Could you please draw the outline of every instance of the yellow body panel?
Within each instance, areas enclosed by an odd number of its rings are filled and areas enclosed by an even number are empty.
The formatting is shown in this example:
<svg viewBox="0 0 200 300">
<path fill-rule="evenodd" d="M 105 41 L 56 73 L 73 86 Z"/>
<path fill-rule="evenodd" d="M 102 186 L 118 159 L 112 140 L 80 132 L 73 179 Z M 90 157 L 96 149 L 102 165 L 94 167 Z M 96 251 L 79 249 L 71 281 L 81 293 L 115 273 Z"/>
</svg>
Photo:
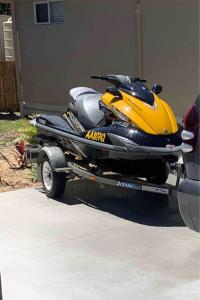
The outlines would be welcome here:
<svg viewBox="0 0 200 300">
<path fill-rule="evenodd" d="M 140 100 L 135 97 L 120 91 L 121 95 L 122 95 L 122 99 L 117 100 L 117 98 L 110 93 L 106 93 L 102 96 L 102 100 L 105 105 L 109 107 L 109 109 L 113 111 L 114 113 L 114 109 L 116 109 L 125 115 L 129 119 L 131 123 L 139 128 L 143 131 L 151 134 L 160 135 L 164 135 L 176 133 L 178 129 L 177 123 L 173 112 L 169 105 L 155 94 L 154 95 L 154 105 L 152 106 Z"/>
</svg>

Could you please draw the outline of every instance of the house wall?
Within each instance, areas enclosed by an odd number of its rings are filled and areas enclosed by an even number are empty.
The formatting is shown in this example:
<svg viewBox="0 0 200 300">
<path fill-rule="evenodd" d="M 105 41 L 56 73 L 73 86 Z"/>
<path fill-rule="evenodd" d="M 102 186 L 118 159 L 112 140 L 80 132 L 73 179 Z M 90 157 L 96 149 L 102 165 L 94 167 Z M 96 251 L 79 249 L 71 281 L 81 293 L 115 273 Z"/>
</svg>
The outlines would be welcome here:
<svg viewBox="0 0 200 300">
<path fill-rule="evenodd" d="M 188 108 L 194 101 L 200 91 L 200 83 L 199 72 L 200 68 L 199 57 L 200 30 L 199 23 L 199 0 L 141 0 L 142 36 L 142 54 L 143 76 L 150 80 L 150 85 L 156 82 L 163 84 L 163 90 L 162 97 L 170 103 L 174 110 L 177 116 L 182 117 Z"/>
<path fill-rule="evenodd" d="M 10 17 L 11 16 L 5 15 L 0 15 L 0 61 L 5 61 L 5 53 L 4 44 L 3 29 L 3 23 L 7 21 Z"/>
<path fill-rule="evenodd" d="M 19 38 L 19 45 L 21 60 L 21 77 L 23 84 L 23 93 L 22 100 L 26 102 L 26 107 L 38 110 L 44 110 L 63 111 L 66 107 L 68 100 L 68 90 L 77 86 L 91 86 L 99 89 L 103 89 L 103 84 L 90 80 L 89 75 L 94 74 L 119 73 L 134 74 L 136 66 L 135 61 L 136 57 L 135 18 L 135 1 L 131 0 L 65 0 L 65 24 L 38 25 L 34 24 L 34 18 L 33 1 L 29 0 L 15 0 L 16 27 Z"/>
<path fill-rule="evenodd" d="M 103 90 L 104 84 L 89 79 L 90 74 L 121 73 L 139 75 L 141 69 L 143 77 L 147 79 L 149 88 L 154 83 L 159 83 L 163 85 L 163 92 L 161 96 L 169 102 L 178 117 L 182 118 L 189 105 L 193 102 L 200 90 L 199 65 L 199 43 L 200 39 L 199 16 L 199 0 L 86 0 L 65 0 L 65 23 L 54 25 L 38 25 L 34 24 L 33 0 L 15 0 L 16 26 L 18 34 L 21 61 L 20 66 L 23 87 L 21 100 L 26 102 L 27 111 L 42 110 L 62 111 L 66 109 L 69 89 L 78 86 L 91 86 L 98 89 Z M 141 20 L 136 18 L 141 13 Z"/>
</svg>

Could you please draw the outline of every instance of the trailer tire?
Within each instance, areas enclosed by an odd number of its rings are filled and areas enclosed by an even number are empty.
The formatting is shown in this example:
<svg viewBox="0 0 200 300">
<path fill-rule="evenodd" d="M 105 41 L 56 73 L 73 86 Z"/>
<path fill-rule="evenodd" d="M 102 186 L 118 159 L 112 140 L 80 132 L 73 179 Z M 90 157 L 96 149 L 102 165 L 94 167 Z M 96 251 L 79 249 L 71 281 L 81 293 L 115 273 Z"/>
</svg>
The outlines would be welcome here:
<svg viewBox="0 0 200 300">
<path fill-rule="evenodd" d="M 50 161 L 46 155 L 44 156 L 43 157 L 41 163 L 41 177 L 43 185 L 43 187 L 47 196 L 51 198 L 58 198 L 62 196 L 64 192 L 65 188 L 65 181 L 66 183 L 65 173 L 56 173 L 52 167 Z"/>
<path fill-rule="evenodd" d="M 147 177 L 147 181 L 150 183 L 155 184 L 165 184 L 168 178 L 169 174 L 169 167 L 167 163 L 161 163 L 155 175 Z"/>
</svg>

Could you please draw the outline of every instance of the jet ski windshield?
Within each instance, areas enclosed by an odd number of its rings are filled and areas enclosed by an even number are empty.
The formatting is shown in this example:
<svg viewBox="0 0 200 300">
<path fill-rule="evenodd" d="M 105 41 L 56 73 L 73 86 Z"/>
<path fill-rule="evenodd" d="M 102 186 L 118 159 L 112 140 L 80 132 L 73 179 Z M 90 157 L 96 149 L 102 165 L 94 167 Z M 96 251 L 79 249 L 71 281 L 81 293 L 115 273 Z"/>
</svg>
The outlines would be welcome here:
<svg viewBox="0 0 200 300">
<path fill-rule="evenodd" d="M 140 100 L 152 106 L 154 103 L 154 96 L 153 92 L 148 89 L 145 85 L 145 84 L 139 81 L 135 81 L 137 82 L 125 83 L 124 83 L 119 87 L 119 91 L 120 90 L 130 95 L 135 97 Z"/>
<path fill-rule="evenodd" d="M 115 86 L 117 89 L 122 91 L 130 95 L 135 97 L 140 100 L 152 106 L 154 103 L 154 96 L 153 92 L 148 89 L 144 83 L 146 80 L 138 78 L 134 78 L 130 76 L 122 75 L 114 75 L 110 74 L 112 75 L 100 76 L 91 76 L 91 78 L 96 79 L 107 81 Z"/>
</svg>

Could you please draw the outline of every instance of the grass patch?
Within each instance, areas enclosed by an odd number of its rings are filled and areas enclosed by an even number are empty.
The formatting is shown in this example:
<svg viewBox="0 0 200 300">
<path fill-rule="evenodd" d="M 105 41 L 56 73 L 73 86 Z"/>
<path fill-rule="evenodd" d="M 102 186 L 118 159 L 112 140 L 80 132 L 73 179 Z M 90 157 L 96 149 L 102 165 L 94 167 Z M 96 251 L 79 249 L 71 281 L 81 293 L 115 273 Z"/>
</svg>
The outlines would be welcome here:
<svg viewBox="0 0 200 300">
<path fill-rule="evenodd" d="M 12 145 L 14 141 L 20 134 L 20 130 L 22 130 L 26 128 L 30 128 L 31 126 L 29 122 L 29 120 L 21 118 L 14 116 L 5 115 L 1 116 L 0 114 L 0 146 L 5 146 Z"/>
<path fill-rule="evenodd" d="M 17 120 L 0 120 L 0 134 L 3 133 L 5 133 L 7 131 L 11 131 L 15 132 L 22 128 L 26 128 L 26 127 L 30 126 L 29 121 L 26 119 L 21 119 L 21 118 Z"/>
</svg>

